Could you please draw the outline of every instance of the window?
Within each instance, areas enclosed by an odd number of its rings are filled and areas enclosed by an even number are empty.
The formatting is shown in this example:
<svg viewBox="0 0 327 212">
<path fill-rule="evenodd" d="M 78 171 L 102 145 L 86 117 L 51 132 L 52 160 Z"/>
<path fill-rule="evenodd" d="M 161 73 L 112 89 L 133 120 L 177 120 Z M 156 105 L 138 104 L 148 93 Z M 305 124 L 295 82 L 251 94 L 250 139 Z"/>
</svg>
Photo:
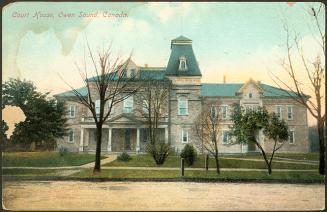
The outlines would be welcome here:
<svg viewBox="0 0 327 212">
<path fill-rule="evenodd" d="M 70 143 L 74 143 L 74 131 L 72 130 L 71 129 L 68 133 L 68 142 Z"/>
<path fill-rule="evenodd" d="M 252 93 L 249 93 L 249 98 L 252 98 L 253 94 L 252 96 Z"/>
<path fill-rule="evenodd" d="M 124 99 L 123 108 L 124 106 L 123 111 L 125 113 L 131 113 L 133 109 L 133 96 L 129 96 L 128 98 Z"/>
<path fill-rule="evenodd" d="M 187 70 L 186 60 L 187 59 L 183 56 L 179 58 L 179 70 L 183 71 Z"/>
<path fill-rule="evenodd" d="M 144 113 L 148 114 L 149 110 L 148 106 L 149 108 L 147 100 L 143 100 L 143 105 L 142 103 L 143 111 Z"/>
<path fill-rule="evenodd" d="M 245 104 L 244 107 L 245 105 L 245 110 L 246 112 L 253 111 L 258 109 L 258 104 Z"/>
<path fill-rule="evenodd" d="M 75 116 L 75 112 L 76 106 L 74 105 L 70 105 L 69 108 L 69 114 L 68 114 L 70 118 L 74 118 Z"/>
<path fill-rule="evenodd" d="M 212 117 L 216 118 L 218 114 L 217 113 L 217 107 L 213 105 L 212 105 L 210 109 L 210 113 Z"/>
<path fill-rule="evenodd" d="M 132 78 L 136 76 L 136 70 L 135 69 L 131 69 L 130 72 L 130 77 Z"/>
<path fill-rule="evenodd" d="M 186 97 L 185 96 L 181 96 L 180 98 L 179 96 L 178 103 L 178 115 L 188 115 L 188 102 Z"/>
<path fill-rule="evenodd" d="M 289 133 L 289 142 L 290 144 L 294 144 L 295 140 L 295 131 L 294 130 L 290 130 Z"/>
<path fill-rule="evenodd" d="M 188 141 L 188 131 L 185 129 L 183 129 L 182 132 L 182 143 L 187 143 Z"/>
<path fill-rule="evenodd" d="M 229 131 L 223 131 L 223 139 L 222 140 L 223 144 L 224 144 L 228 143 L 229 139 Z"/>
<path fill-rule="evenodd" d="M 282 106 L 276 106 L 276 114 L 279 119 L 282 119 Z"/>
<path fill-rule="evenodd" d="M 226 105 L 222 106 L 221 107 L 221 113 L 222 119 L 227 119 L 228 117 L 228 106 Z"/>
<path fill-rule="evenodd" d="M 95 107 L 96 115 L 99 115 L 100 113 L 100 100 L 96 100 L 95 103 Z"/>
<path fill-rule="evenodd" d="M 287 106 L 288 118 L 288 120 L 293 120 L 293 106 Z"/>
<path fill-rule="evenodd" d="M 111 105 L 112 104 L 112 100 L 110 100 L 112 99 L 108 100 L 108 111 L 110 108 L 111 107 L 111 115 L 113 112 L 114 114 L 114 105 L 111 106 Z"/>
</svg>

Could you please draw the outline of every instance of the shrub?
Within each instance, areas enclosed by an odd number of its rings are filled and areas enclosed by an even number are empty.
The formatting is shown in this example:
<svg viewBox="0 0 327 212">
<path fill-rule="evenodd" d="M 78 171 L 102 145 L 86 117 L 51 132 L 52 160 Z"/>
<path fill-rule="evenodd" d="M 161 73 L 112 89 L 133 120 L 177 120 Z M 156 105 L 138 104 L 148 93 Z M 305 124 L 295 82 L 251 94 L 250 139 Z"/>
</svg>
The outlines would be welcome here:
<svg viewBox="0 0 327 212">
<path fill-rule="evenodd" d="M 185 145 L 180 155 L 180 156 L 185 159 L 184 160 L 187 166 L 191 166 L 193 165 L 197 155 L 197 153 L 195 149 L 192 145 L 186 144 L 188 145 Z"/>
<path fill-rule="evenodd" d="M 59 152 L 60 156 L 63 156 L 68 153 L 68 149 L 66 147 L 62 146 L 59 147 Z"/>
<path fill-rule="evenodd" d="M 146 146 L 146 151 L 152 156 L 155 161 L 157 165 L 163 165 L 166 159 L 170 153 L 171 152 L 171 148 L 170 144 L 166 144 L 165 142 L 157 142 L 155 143 L 148 143 Z"/>
<path fill-rule="evenodd" d="M 120 154 L 117 158 L 118 161 L 128 162 L 129 161 L 132 159 L 130 155 L 128 153 L 124 152 Z"/>
</svg>

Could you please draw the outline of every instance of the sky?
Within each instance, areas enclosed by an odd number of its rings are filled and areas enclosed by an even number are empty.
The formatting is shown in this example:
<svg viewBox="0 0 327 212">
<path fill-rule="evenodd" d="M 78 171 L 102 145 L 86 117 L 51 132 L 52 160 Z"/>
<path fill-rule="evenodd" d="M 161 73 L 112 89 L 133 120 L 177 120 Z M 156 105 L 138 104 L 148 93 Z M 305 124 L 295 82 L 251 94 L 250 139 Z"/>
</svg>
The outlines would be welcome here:
<svg viewBox="0 0 327 212">
<path fill-rule="evenodd" d="M 284 2 L 263 3 L 189 2 L 180 2 L 176 3 L 166 2 L 153 2 L 149 3 L 141 2 L 126 3 L 116 2 L 112 3 L 62 2 L 15 2 L 4 7 L 2 21 L 3 26 L 2 35 L 3 54 L 2 59 L 2 67 L 3 81 L 7 81 L 10 77 L 31 80 L 42 91 L 50 91 L 52 95 L 70 89 L 63 81 L 77 88 L 83 84 L 75 65 L 82 62 L 87 38 L 92 50 L 98 50 L 112 43 L 113 53 L 127 58 L 132 51 L 133 60 L 137 65 L 166 66 L 170 53 L 170 41 L 178 36 L 183 35 L 193 40 L 193 48 L 203 76 L 201 82 L 221 83 L 224 75 L 228 83 L 237 82 L 244 82 L 251 78 L 269 84 L 274 85 L 271 79 L 271 73 L 278 75 L 287 79 L 281 66 L 281 60 L 286 54 L 286 34 L 284 28 L 285 24 L 291 27 L 291 31 L 299 34 L 300 41 L 308 58 L 312 59 L 321 53 L 316 41 L 318 32 L 307 13 L 307 8 L 320 3 L 298 3 L 292 4 Z M 296 64 L 301 71 L 300 59 L 295 57 Z M 325 11 L 321 11 L 323 15 L 320 19 L 324 27 Z M 305 84 L 307 79 L 300 73 L 299 77 Z M 122 17 L 103 17 L 109 14 L 114 14 Z"/>
</svg>

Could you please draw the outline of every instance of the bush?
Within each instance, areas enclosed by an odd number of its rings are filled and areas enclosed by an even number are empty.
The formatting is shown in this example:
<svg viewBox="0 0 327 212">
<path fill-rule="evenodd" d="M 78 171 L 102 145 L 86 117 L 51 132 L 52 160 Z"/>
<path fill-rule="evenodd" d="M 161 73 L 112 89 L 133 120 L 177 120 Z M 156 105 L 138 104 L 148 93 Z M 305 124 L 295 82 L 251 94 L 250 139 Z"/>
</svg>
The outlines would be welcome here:
<svg viewBox="0 0 327 212">
<path fill-rule="evenodd" d="M 68 153 L 68 149 L 66 147 L 62 146 L 59 147 L 59 152 L 60 156 L 63 156 L 67 154 Z"/>
<path fill-rule="evenodd" d="M 186 144 L 188 145 L 185 145 L 180 155 L 180 156 L 185 159 L 184 160 L 187 166 L 191 166 L 193 165 L 195 160 L 197 156 L 197 153 L 195 149 L 192 145 Z"/>
<path fill-rule="evenodd" d="M 128 162 L 129 161 L 132 159 L 130 155 L 128 153 L 124 152 L 120 154 L 117 158 L 118 161 Z"/>
<path fill-rule="evenodd" d="M 152 156 L 155 161 L 157 165 L 163 165 L 166 159 L 170 153 L 171 152 L 171 148 L 170 144 L 166 144 L 165 142 L 157 142 L 155 143 L 148 143 L 146 146 L 146 151 Z"/>
</svg>

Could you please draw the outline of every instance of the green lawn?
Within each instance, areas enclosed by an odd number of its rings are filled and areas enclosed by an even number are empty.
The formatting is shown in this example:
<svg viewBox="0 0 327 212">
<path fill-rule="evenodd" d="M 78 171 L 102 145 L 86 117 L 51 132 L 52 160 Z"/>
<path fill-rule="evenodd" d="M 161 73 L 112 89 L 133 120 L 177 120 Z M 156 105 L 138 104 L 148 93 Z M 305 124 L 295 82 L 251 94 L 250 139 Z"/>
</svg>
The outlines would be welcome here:
<svg viewBox="0 0 327 212">
<path fill-rule="evenodd" d="M 157 167 L 153 159 L 150 155 L 133 155 L 131 160 L 128 162 L 114 161 L 110 163 L 103 165 L 105 166 L 124 167 L 128 166 L 129 167 Z M 220 158 L 219 160 L 221 168 L 245 168 L 266 169 L 265 161 L 258 161 L 236 160 L 232 159 Z M 277 162 L 273 161 L 273 169 L 317 169 L 317 165 L 305 165 L 301 164 L 285 163 Z M 180 167 L 180 156 L 169 156 L 166 161 L 162 167 Z M 205 163 L 204 155 L 200 155 L 195 162 L 191 168 L 203 168 Z M 209 167 L 213 168 L 215 167 L 215 163 L 214 159 L 210 158 L 209 163 Z"/>
<path fill-rule="evenodd" d="M 72 166 L 77 166 L 92 162 L 95 160 L 95 155 L 91 154 L 75 153 L 68 153 L 62 156 L 57 152 L 30 152 L 8 153 L 7 152 L 2 154 L 3 166 L 4 167 L 49 167 Z"/>
<path fill-rule="evenodd" d="M 317 161 L 318 163 L 319 159 L 319 153 L 276 153 L 274 157 L 280 157 L 278 160 L 280 160 L 280 158 L 284 158 L 300 160 Z M 252 155 L 244 154 L 238 154 L 234 155 L 224 155 L 223 157 L 243 158 L 252 159 L 262 159 L 262 158 L 261 154 Z M 267 155 L 270 157 L 270 154 Z M 278 158 L 274 158 L 276 159 Z"/>
<path fill-rule="evenodd" d="M 58 171 L 59 170 L 47 169 L 3 169 L 2 172 L 3 175 L 16 175 L 33 176 L 53 176 L 57 175 Z"/>
<path fill-rule="evenodd" d="M 324 177 L 318 174 L 318 172 L 273 172 L 270 176 L 264 171 L 251 171 L 247 172 L 229 171 L 222 171 L 220 175 L 217 175 L 215 171 L 193 171 L 185 170 L 185 176 L 181 177 L 180 171 L 170 170 L 103 170 L 99 174 L 93 175 L 92 169 L 87 169 L 70 176 L 81 178 L 100 178 L 123 179 L 154 179 L 179 179 L 181 178 L 197 180 L 215 179 L 228 180 L 272 180 L 292 182 L 323 182 Z"/>
</svg>

